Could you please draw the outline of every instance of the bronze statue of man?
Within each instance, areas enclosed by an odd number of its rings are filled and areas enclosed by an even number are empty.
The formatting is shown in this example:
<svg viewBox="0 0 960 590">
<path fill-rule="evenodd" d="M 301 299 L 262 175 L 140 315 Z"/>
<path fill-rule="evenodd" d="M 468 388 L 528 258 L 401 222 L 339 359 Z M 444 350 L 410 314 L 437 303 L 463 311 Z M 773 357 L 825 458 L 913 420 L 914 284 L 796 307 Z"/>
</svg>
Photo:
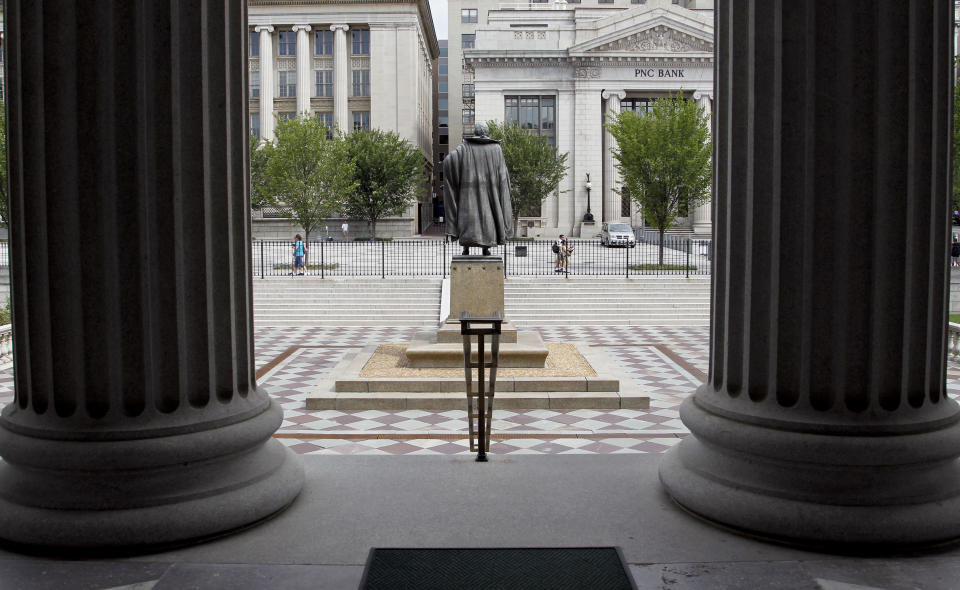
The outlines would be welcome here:
<svg viewBox="0 0 960 590">
<path fill-rule="evenodd" d="M 462 255 L 469 255 L 469 247 L 481 247 L 483 255 L 489 255 L 489 248 L 506 242 L 513 234 L 513 217 L 511 205 L 509 175 L 499 141 L 489 137 L 489 130 L 486 124 L 477 123 L 474 137 L 466 137 L 463 142 L 443 160 L 444 198 L 444 215 L 446 223 L 446 234 L 458 240 L 463 249 Z"/>
</svg>

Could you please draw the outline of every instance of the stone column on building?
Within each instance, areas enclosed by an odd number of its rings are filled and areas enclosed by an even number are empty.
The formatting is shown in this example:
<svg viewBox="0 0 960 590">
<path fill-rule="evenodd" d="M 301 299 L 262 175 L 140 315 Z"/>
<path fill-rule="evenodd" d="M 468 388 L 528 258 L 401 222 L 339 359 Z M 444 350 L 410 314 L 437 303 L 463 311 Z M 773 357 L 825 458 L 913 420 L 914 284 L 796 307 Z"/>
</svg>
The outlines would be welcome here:
<svg viewBox="0 0 960 590">
<path fill-rule="evenodd" d="M 695 208 L 693 216 L 693 227 L 694 237 L 704 239 L 710 238 L 712 231 L 712 202 L 708 201 Z M 693 93 L 693 98 L 697 101 L 698 105 L 704 109 L 704 113 L 707 118 L 712 121 L 712 113 L 713 93 L 699 90 Z"/>
<path fill-rule="evenodd" d="M 308 32 L 312 30 L 310 25 L 294 25 L 291 29 L 297 33 L 297 112 L 299 117 L 305 113 L 309 114 L 310 110 L 312 91 L 314 85 L 311 77 L 313 72 L 312 67 L 312 53 Z"/>
<path fill-rule="evenodd" d="M 722 3 L 717 4 L 716 207 L 710 369 L 708 381 L 682 405 L 681 416 L 692 434 L 664 457 L 659 474 L 668 492 L 686 509 L 735 529 L 814 544 L 890 545 L 937 542 L 960 537 L 960 406 L 945 391 L 945 351 L 952 51 L 952 5 L 931 1 L 879 5 L 872 0 L 842 2 Z"/>
<path fill-rule="evenodd" d="M 349 78 L 350 74 L 348 46 L 346 36 L 349 26 L 345 24 L 335 24 L 330 27 L 334 34 L 334 124 L 346 133 L 351 129 L 348 104 L 350 84 Z"/>
<path fill-rule="evenodd" d="M 282 422 L 282 410 L 256 382 L 252 324 L 249 203 L 247 181 L 246 3 L 210 0 L 182 3 L 172 13 L 167 3 L 103 3 L 95 20 L 64 0 L 10 0 L 4 14 L 10 73 L 8 94 L 11 263 L 13 275 L 15 398 L 0 414 L 0 537 L 21 545 L 75 548 L 132 548 L 206 538 L 253 524 L 286 507 L 299 493 L 304 477 L 297 457 L 271 436 Z M 85 50 L 80 34 L 99 40 L 96 50 Z M 43 36 L 44 52 L 30 50 Z"/>
<path fill-rule="evenodd" d="M 620 111 L 620 102 L 626 95 L 625 91 L 604 90 L 601 97 L 605 100 L 604 113 L 603 155 L 602 219 L 605 222 L 619 222 L 621 218 L 621 196 L 616 191 L 620 184 L 619 172 L 616 166 L 616 161 L 612 151 L 616 145 L 616 141 L 605 125 L 609 119 L 618 115 Z"/>
<path fill-rule="evenodd" d="M 273 110 L 275 86 L 274 74 L 275 68 L 272 34 L 274 30 L 273 26 L 266 25 L 255 27 L 255 31 L 259 33 L 260 65 L 260 127 L 262 141 L 273 141 L 274 137 L 275 121 Z"/>
</svg>

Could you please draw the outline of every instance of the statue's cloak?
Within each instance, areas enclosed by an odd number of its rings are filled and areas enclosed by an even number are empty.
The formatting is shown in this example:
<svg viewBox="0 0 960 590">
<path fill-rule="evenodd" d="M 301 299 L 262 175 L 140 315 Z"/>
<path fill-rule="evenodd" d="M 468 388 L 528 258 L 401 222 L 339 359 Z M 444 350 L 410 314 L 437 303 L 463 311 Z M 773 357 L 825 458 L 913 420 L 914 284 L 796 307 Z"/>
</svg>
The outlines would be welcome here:
<svg viewBox="0 0 960 590">
<path fill-rule="evenodd" d="M 443 162 L 445 232 L 465 247 L 492 247 L 506 242 L 513 234 L 513 222 L 508 171 L 499 142 L 488 137 L 469 137 L 446 157 Z"/>
</svg>

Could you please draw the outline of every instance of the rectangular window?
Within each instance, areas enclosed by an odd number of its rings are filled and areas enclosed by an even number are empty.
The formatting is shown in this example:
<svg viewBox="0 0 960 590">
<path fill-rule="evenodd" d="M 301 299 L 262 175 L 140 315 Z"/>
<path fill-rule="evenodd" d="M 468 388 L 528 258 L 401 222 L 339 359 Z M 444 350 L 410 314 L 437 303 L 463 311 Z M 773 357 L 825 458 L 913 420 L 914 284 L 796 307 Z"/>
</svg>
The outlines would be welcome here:
<svg viewBox="0 0 960 590">
<path fill-rule="evenodd" d="M 297 71 L 282 71 L 278 73 L 279 75 L 279 97 L 284 98 L 296 98 L 296 87 Z"/>
<path fill-rule="evenodd" d="M 612 4 L 614 0 L 598 0 L 598 3 L 601 4 L 608 3 Z"/>
<path fill-rule="evenodd" d="M 462 94 L 463 98 L 473 98 L 475 95 L 475 88 L 474 84 L 462 84 Z"/>
<path fill-rule="evenodd" d="M 438 119 L 439 123 L 438 124 L 439 127 L 448 127 L 449 117 L 447 116 L 439 116 Z"/>
<path fill-rule="evenodd" d="M 478 23 L 478 9 L 473 8 L 471 9 L 461 9 L 461 23 Z"/>
<path fill-rule="evenodd" d="M 649 98 L 626 98 L 621 101 L 621 112 L 629 110 L 636 112 L 639 114 L 644 115 L 653 110 L 653 99 Z"/>
<path fill-rule="evenodd" d="M 370 115 L 369 111 L 356 111 L 352 113 L 353 127 L 354 130 L 370 130 Z"/>
<path fill-rule="evenodd" d="M 438 84 L 438 92 L 441 93 L 447 93 L 448 91 L 448 82 L 441 82 L 439 83 Z"/>
<path fill-rule="evenodd" d="M 260 71 L 255 72 L 249 72 L 249 84 L 250 98 L 260 99 Z"/>
<path fill-rule="evenodd" d="M 292 120 L 296 118 L 296 113 L 286 112 L 282 112 L 277 114 L 279 121 L 287 121 Z"/>
<path fill-rule="evenodd" d="M 369 55 L 370 51 L 370 32 L 368 29 L 352 30 L 352 51 L 353 55 Z"/>
<path fill-rule="evenodd" d="M 370 97 L 370 70 L 353 70 L 352 73 L 353 79 L 352 92 L 352 96 L 357 97 Z"/>
<path fill-rule="evenodd" d="M 448 143 L 448 135 L 444 134 L 445 135 L 440 135 L 439 143 L 443 145 L 449 144 Z"/>
<path fill-rule="evenodd" d="M 473 125 L 475 121 L 475 110 L 471 108 L 464 108 L 462 111 L 462 123 L 465 125 Z"/>
<path fill-rule="evenodd" d="M 327 130 L 327 139 L 332 139 L 334 127 L 333 116 L 333 112 L 317 112 L 317 117 L 318 123 L 325 126 Z"/>
<path fill-rule="evenodd" d="M 333 70 L 319 70 L 315 72 L 315 97 L 333 97 Z"/>
<path fill-rule="evenodd" d="M 251 135 L 255 136 L 259 141 L 260 137 L 260 117 L 259 113 L 250 113 L 250 131 Z"/>
<path fill-rule="evenodd" d="M 443 64 L 439 65 L 439 75 L 448 75 L 448 65 L 446 64 Z"/>
<path fill-rule="evenodd" d="M 259 40 L 260 34 L 255 31 L 251 31 L 249 39 L 249 56 L 254 57 L 259 57 Z"/>
<path fill-rule="evenodd" d="M 437 109 L 441 111 L 448 110 L 448 99 L 438 99 L 438 105 Z"/>
<path fill-rule="evenodd" d="M 296 56 L 296 33 L 292 31 L 279 31 L 279 55 L 286 56 Z"/>
<path fill-rule="evenodd" d="M 476 34 L 461 34 L 462 42 L 462 48 L 475 48 L 475 40 Z"/>
<path fill-rule="evenodd" d="M 315 31 L 315 55 L 333 55 L 333 31 L 327 30 Z"/>
<path fill-rule="evenodd" d="M 439 51 L 439 56 L 442 58 L 448 57 L 448 48 L 446 47 L 441 47 Z"/>
<path fill-rule="evenodd" d="M 514 123 L 518 124 L 529 133 L 544 136 L 550 145 L 555 145 L 556 96 L 518 95 L 520 96 L 505 96 L 505 106 L 504 119 L 507 124 Z"/>
</svg>

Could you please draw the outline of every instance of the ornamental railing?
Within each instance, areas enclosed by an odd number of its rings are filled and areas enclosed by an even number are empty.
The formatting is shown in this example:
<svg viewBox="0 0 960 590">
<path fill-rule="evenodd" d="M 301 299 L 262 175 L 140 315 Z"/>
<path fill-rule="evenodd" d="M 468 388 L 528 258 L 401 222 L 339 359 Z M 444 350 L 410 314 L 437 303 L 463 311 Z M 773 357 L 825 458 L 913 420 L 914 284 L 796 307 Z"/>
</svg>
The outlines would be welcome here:
<svg viewBox="0 0 960 590">
<path fill-rule="evenodd" d="M 633 247 L 606 247 L 598 240 L 568 240 L 574 251 L 565 261 L 552 251 L 553 240 L 518 240 L 493 248 L 490 253 L 504 258 L 504 276 L 551 276 L 561 273 L 565 276 L 605 276 L 678 275 L 683 276 L 710 275 L 710 240 L 676 239 L 664 244 L 662 265 L 659 245 L 638 243 Z M 382 241 L 312 241 L 307 244 L 304 275 L 322 278 L 344 276 L 446 276 L 453 256 L 461 254 L 462 249 L 458 244 L 437 239 L 413 239 Z M 261 278 L 293 275 L 301 270 L 293 268 L 294 250 L 292 241 L 258 240 L 251 247 L 253 275 Z M 480 248 L 473 248 L 470 254 L 480 254 Z"/>
</svg>

